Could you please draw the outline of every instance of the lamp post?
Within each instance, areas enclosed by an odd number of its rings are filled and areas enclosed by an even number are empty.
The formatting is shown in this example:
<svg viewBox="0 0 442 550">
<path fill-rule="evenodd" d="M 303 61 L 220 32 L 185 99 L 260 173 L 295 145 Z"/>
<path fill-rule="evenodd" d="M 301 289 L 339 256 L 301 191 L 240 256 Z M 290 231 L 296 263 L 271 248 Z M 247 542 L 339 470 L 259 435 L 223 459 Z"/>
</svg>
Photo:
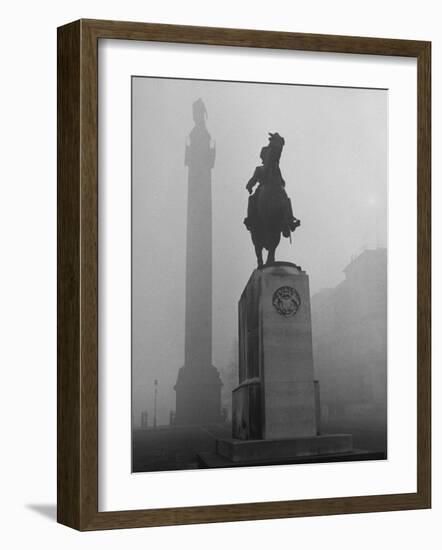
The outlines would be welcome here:
<svg viewBox="0 0 442 550">
<path fill-rule="evenodd" d="M 153 428 L 156 429 L 157 425 L 157 401 L 158 385 L 158 381 L 156 378 L 154 381 L 154 413 L 153 424 Z"/>
</svg>

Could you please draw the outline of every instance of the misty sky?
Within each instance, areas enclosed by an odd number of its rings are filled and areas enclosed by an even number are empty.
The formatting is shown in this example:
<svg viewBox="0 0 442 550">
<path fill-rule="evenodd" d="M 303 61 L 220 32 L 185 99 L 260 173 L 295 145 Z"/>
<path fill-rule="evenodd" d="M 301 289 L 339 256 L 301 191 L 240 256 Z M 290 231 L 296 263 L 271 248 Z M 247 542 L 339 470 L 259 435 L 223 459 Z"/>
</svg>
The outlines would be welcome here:
<svg viewBox="0 0 442 550">
<path fill-rule="evenodd" d="M 250 236 L 242 222 L 246 214 L 248 194 L 244 187 L 260 162 L 259 151 L 267 142 L 268 132 L 279 132 L 286 140 L 280 164 L 295 214 L 303 224 L 293 234 L 293 244 L 282 238 L 275 259 L 295 262 L 309 273 L 312 294 L 325 287 L 333 287 L 343 279 L 342 269 L 365 247 L 387 246 L 388 91 L 380 90 L 149 78 L 137 77 L 132 79 L 133 101 L 133 379 L 134 422 L 138 425 L 141 410 L 148 409 L 150 426 L 153 418 L 153 380 L 158 379 L 159 423 L 168 423 L 169 410 L 175 407 L 174 385 L 178 370 L 184 363 L 185 269 L 187 208 L 187 171 L 184 160 L 186 138 L 193 127 L 192 103 L 201 96 L 208 111 L 207 127 L 216 146 L 216 159 L 212 176 L 213 231 L 213 364 L 220 369 L 230 362 L 237 331 L 237 301 L 256 263 Z"/>
</svg>

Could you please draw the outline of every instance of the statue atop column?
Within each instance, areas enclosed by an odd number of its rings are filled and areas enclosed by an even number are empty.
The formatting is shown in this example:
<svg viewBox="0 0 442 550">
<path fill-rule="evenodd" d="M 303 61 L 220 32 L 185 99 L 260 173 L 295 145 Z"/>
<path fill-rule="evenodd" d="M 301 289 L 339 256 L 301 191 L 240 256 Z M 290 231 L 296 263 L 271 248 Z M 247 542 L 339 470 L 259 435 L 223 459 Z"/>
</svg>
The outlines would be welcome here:
<svg viewBox="0 0 442 550">
<path fill-rule="evenodd" d="M 291 238 L 291 234 L 300 224 L 300 220 L 294 217 L 291 202 L 285 190 L 285 182 L 282 176 L 279 164 L 280 159 L 285 142 L 284 138 L 277 133 L 269 133 L 269 144 L 261 149 L 260 157 L 263 164 L 256 167 L 253 175 L 245 187 L 251 195 L 249 199 L 247 217 L 244 222 L 251 235 L 257 258 L 259 268 L 263 267 L 263 261 L 262 252 L 264 248 L 268 251 L 266 265 L 270 265 L 275 262 L 275 251 L 280 242 L 281 234 L 285 237 Z M 256 184 L 259 185 L 253 194 L 253 189 Z"/>
</svg>

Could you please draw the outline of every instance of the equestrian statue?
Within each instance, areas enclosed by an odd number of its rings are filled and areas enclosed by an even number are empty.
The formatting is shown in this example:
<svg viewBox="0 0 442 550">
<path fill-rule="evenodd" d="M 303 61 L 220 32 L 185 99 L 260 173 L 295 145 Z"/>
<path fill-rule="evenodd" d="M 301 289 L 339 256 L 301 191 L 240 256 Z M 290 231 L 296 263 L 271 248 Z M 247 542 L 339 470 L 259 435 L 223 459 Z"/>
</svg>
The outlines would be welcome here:
<svg viewBox="0 0 442 550">
<path fill-rule="evenodd" d="M 269 133 L 269 144 L 261 149 L 260 157 L 262 164 L 256 167 L 253 175 L 247 183 L 246 188 L 250 195 L 248 202 L 247 216 L 243 222 L 251 234 L 252 241 L 254 245 L 259 269 L 263 266 L 263 248 L 268 251 L 266 266 L 275 262 L 275 251 L 280 242 L 281 234 L 285 237 L 291 239 L 291 234 L 300 224 L 300 220 L 294 217 L 291 202 L 285 190 L 285 182 L 282 176 L 279 163 L 285 140 L 277 133 Z M 259 184 L 257 188 L 253 191 L 255 184 Z"/>
</svg>

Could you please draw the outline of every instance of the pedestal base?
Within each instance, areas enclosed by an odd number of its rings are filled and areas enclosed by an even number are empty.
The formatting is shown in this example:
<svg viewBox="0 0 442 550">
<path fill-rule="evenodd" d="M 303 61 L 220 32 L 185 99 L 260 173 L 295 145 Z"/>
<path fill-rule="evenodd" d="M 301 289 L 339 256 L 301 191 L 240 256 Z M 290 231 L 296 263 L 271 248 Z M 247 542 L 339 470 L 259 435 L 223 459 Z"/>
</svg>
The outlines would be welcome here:
<svg viewBox="0 0 442 550">
<path fill-rule="evenodd" d="M 280 461 L 290 459 L 305 457 L 319 457 L 322 455 L 330 455 L 350 453 L 353 449 L 352 438 L 351 434 L 331 434 L 287 439 L 267 440 L 251 440 L 223 439 L 217 440 L 216 447 L 216 452 L 221 456 L 230 460 L 235 463 L 248 462 L 253 462 Z"/>
<path fill-rule="evenodd" d="M 307 457 L 298 457 L 287 459 L 273 459 L 258 461 L 248 461 L 234 462 L 214 452 L 202 452 L 197 455 L 198 462 L 200 468 L 226 468 L 239 467 L 262 466 L 289 465 L 298 464 L 325 463 L 374 460 L 385 460 L 387 457 L 385 451 L 379 451 L 355 449 L 348 453 L 339 453 L 331 455 L 322 455 Z"/>
</svg>

